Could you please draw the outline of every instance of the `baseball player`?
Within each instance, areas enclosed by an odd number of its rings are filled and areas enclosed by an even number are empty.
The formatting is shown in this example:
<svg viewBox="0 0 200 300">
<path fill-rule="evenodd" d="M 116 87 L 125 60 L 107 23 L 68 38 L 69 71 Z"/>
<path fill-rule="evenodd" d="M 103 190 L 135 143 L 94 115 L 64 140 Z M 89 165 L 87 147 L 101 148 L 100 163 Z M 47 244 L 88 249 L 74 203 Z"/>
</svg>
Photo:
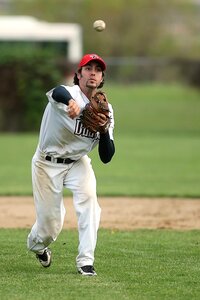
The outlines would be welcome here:
<svg viewBox="0 0 200 300">
<path fill-rule="evenodd" d="M 97 233 L 99 226 L 101 210 L 97 200 L 96 189 L 96 179 L 92 168 L 91 161 L 87 154 L 98 145 L 98 151 L 100 159 L 104 163 L 110 162 L 115 152 L 113 137 L 114 122 L 112 105 L 109 103 L 110 119 L 110 125 L 106 132 L 102 133 L 98 132 L 91 132 L 83 126 L 80 116 L 85 106 L 97 91 L 97 89 L 102 87 L 104 83 L 104 72 L 106 69 L 106 65 L 103 59 L 95 54 L 85 54 L 79 63 L 77 71 L 74 76 L 74 85 L 70 86 L 60 85 L 47 92 L 48 103 L 44 112 L 41 124 L 38 146 L 32 160 L 32 179 L 33 193 L 36 212 L 36 220 L 27 239 L 27 246 L 29 250 L 34 252 L 37 258 L 43 267 L 49 267 L 52 260 L 50 248 L 48 248 L 51 243 L 56 240 L 63 227 L 65 212 L 65 208 L 63 202 L 63 188 L 69 189 L 73 194 L 73 202 L 77 217 L 78 224 L 79 238 L 78 254 L 76 258 L 76 264 L 78 273 L 87 276 L 92 276 L 96 275 L 94 267 L 94 255 L 97 239 Z M 106 118 L 103 114 L 99 114 L 99 126 L 105 126 Z"/>
</svg>

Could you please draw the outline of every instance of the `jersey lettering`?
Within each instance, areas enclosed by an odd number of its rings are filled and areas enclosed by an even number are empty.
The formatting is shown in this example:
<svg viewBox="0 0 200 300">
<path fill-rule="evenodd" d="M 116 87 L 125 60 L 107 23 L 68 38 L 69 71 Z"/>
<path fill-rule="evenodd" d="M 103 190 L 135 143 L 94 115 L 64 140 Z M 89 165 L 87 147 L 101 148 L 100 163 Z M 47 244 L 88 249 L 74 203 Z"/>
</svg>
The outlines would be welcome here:
<svg viewBox="0 0 200 300">
<path fill-rule="evenodd" d="M 76 122 L 74 134 L 78 136 L 81 136 L 94 139 L 98 139 L 98 134 L 96 133 L 90 132 L 87 128 L 86 129 L 83 125 L 80 119 L 76 119 Z"/>
</svg>

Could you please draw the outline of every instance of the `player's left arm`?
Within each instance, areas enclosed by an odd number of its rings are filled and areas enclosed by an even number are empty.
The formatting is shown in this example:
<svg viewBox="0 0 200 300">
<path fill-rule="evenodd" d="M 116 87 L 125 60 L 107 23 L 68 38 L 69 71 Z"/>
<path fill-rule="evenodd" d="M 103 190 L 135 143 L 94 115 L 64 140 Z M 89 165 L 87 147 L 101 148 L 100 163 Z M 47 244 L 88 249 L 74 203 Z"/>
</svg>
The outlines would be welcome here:
<svg viewBox="0 0 200 300">
<path fill-rule="evenodd" d="M 73 119 L 73 118 L 77 117 L 80 113 L 80 108 L 77 103 L 72 97 L 68 90 L 67 90 L 62 86 L 58 86 L 53 90 L 52 97 L 56 102 L 60 102 L 66 104 L 68 107 L 68 113 L 69 117 Z"/>
<path fill-rule="evenodd" d="M 115 152 L 115 148 L 114 141 L 110 138 L 109 131 L 107 131 L 107 132 L 103 134 L 102 132 L 100 135 L 99 145 L 98 148 L 99 156 L 102 162 L 106 164 L 106 163 L 110 162 Z"/>
</svg>

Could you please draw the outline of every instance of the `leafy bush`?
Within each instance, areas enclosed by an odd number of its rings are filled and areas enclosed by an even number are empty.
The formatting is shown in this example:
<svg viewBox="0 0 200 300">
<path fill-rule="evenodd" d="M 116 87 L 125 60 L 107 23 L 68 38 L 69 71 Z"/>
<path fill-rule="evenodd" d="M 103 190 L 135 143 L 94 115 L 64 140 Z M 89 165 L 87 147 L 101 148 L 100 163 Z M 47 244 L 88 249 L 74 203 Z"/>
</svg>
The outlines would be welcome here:
<svg viewBox="0 0 200 300">
<path fill-rule="evenodd" d="M 63 53 L 60 53 L 55 45 L 45 45 L 41 43 L 21 43 L 3 42 L 5 43 L 0 43 L 0 75 L 2 79 L 0 87 L 0 103 L 1 107 L 0 122 L 0 131 L 31 131 L 38 130 L 41 119 L 41 115 L 45 105 L 46 105 L 46 98 L 45 93 L 54 86 L 61 80 L 62 76 L 61 70 L 59 66 L 61 61 L 65 64 L 65 58 Z"/>
</svg>

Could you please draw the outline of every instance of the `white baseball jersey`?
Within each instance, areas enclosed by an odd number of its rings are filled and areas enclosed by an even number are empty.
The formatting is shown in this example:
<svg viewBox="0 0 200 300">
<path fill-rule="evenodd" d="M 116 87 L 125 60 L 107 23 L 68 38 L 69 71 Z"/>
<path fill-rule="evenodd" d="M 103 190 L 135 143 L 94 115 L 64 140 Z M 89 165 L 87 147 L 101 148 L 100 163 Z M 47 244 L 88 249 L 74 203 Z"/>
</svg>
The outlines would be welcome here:
<svg viewBox="0 0 200 300">
<path fill-rule="evenodd" d="M 53 89 L 46 93 L 48 98 L 49 102 L 46 107 L 41 124 L 39 141 L 38 145 L 38 149 L 40 153 L 51 156 L 55 158 L 60 157 L 65 158 L 69 158 L 73 160 L 77 160 L 91 151 L 98 143 L 100 137 L 99 133 L 91 133 L 90 131 L 83 127 L 79 117 L 72 119 L 67 115 L 68 106 L 62 103 L 55 101 L 52 97 Z M 70 86 L 62 86 L 66 88 L 82 110 L 89 101 L 89 99 L 83 94 L 78 85 Z M 109 104 L 110 115 L 111 119 L 111 124 L 109 130 L 109 134 L 111 139 L 113 140 L 114 119 L 113 114 L 113 110 L 111 104 Z"/>
</svg>

